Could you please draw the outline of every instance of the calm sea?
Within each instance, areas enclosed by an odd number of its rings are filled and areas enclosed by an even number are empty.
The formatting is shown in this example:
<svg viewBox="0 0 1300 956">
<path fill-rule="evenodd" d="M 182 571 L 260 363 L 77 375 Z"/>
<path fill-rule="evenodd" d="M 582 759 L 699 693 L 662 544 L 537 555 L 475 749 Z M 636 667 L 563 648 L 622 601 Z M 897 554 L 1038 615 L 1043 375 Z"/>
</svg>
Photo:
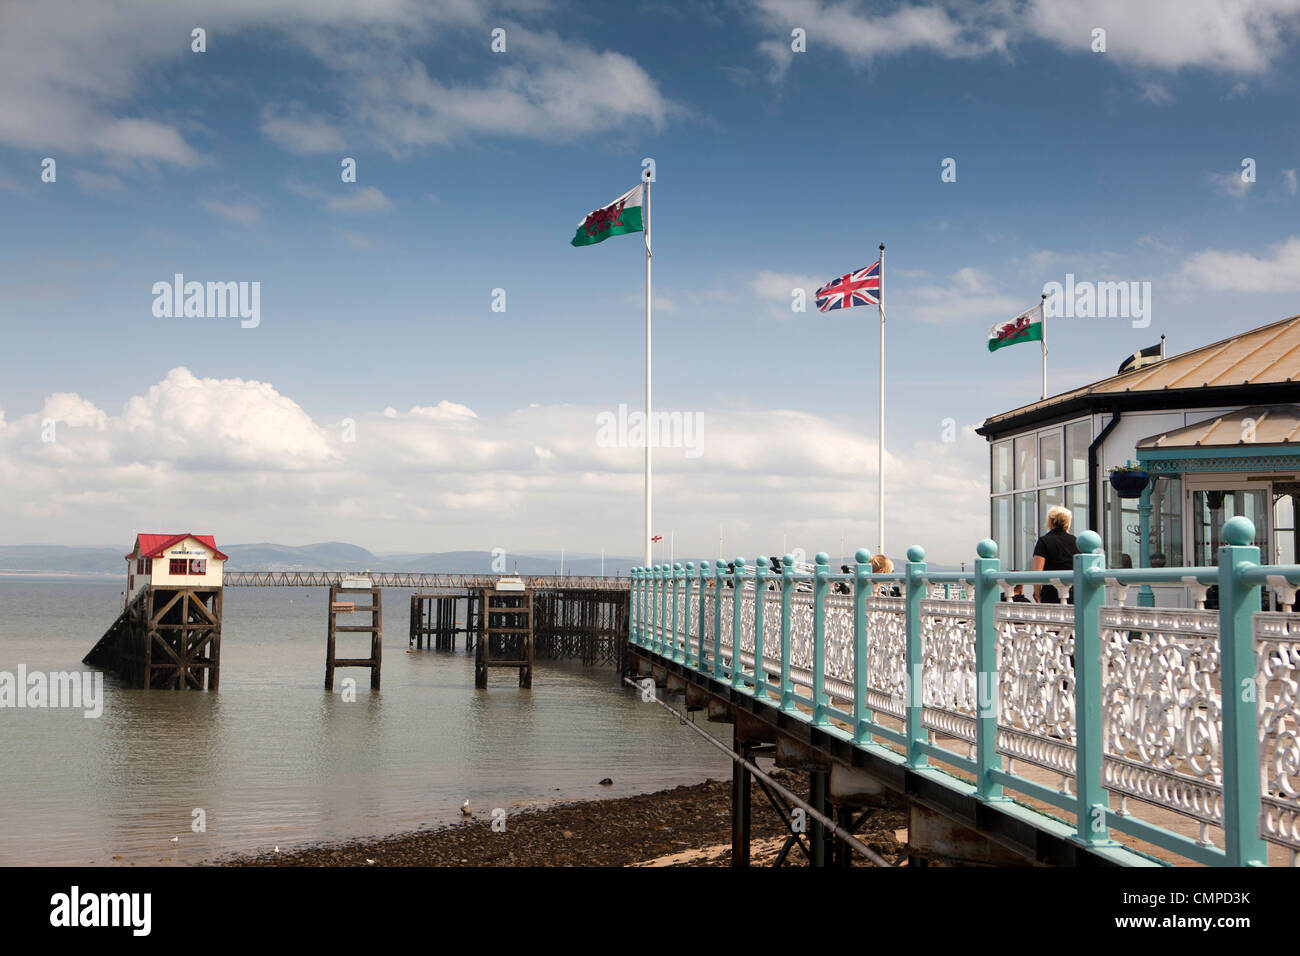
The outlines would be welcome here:
<svg viewBox="0 0 1300 956">
<path fill-rule="evenodd" d="M 459 650 L 407 652 L 408 591 L 386 588 L 383 690 L 371 695 L 365 670 L 339 670 L 333 695 L 323 690 L 327 592 L 323 589 L 226 589 L 220 691 L 132 691 L 106 675 L 102 717 L 87 720 L 80 710 L 0 708 L 0 864 L 184 865 L 245 852 L 431 827 L 461 819 L 459 806 L 467 798 L 478 815 L 540 803 L 632 794 L 727 775 L 728 760 L 660 708 L 617 686 L 613 668 L 542 662 L 535 669 L 532 690 L 521 691 L 506 673 L 498 673 L 484 692 L 473 688 L 473 657 Z M 121 581 L 0 577 L 0 671 L 80 671 L 82 659 L 121 608 Z M 345 703 L 339 692 L 342 676 L 357 676 L 357 700 Z M 206 814 L 206 832 L 193 833 L 194 810 Z"/>
</svg>

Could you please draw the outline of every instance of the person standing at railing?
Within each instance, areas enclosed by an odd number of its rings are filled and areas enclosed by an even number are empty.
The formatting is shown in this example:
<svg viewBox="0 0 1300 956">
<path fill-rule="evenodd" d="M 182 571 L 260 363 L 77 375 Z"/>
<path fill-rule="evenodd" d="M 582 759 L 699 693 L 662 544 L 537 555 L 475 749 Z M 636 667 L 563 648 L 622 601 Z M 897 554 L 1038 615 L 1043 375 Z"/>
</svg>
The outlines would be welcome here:
<svg viewBox="0 0 1300 956">
<path fill-rule="evenodd" d="M 1069 533 L 1072 517 L 1070 510 L 1060 506 L 1053 506 L 1047 513 L 1047 532 L 1037 540 L 1033 553 L 1033 571 L 1073 571 L 1073 558 L 1079 551 L 1075 536 Z M 1056 587 L 1050 585 L 1035 585 L 1034 590 L 1035 599 L 1041 603 L 1059 603 L 1060 597 Z M 1067 599 L 1071 604 L 1073 600 L 1073 588 L 1071 588 Z"/>
<path fill-rule="evenodd" d="M 889 574 L 894 572 L 894 565 L 891 559 L 882 554 L 877 554 L 871 558 L 870 564 L 873 574 Z M 887 584 L 880 584 L 877 589 L 877 593 L 881 596 L 901 596 L 901 592 L 896 585 L 891 590 Z"/>
</svg>

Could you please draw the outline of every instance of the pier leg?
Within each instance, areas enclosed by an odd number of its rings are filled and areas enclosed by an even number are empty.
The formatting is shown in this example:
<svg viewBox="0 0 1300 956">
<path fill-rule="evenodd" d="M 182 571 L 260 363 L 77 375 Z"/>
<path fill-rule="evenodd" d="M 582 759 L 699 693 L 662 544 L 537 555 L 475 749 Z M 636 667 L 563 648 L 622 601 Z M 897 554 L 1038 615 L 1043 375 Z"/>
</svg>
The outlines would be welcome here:
<svg viewBox="0 0 1300 956">
<path fill-rule="evenodd" d="M 336 650 L 336 627 L 335 614 L 333 609 L 337 596 L 337 588 L 332 586 L 329 590 L 329 611 L 328 618 L 326 668 L 324 685 L 326 690 L 333 691 Z"/>
<path fill-rule="evenodd" d="M 826 828 L 818 819 L 811 818 L 809 832 L 812 856 L 811 866 L 819 868 L 826 867 Z M 827 773 L 813 770 L 810 774 L 810 803 L 822 813 L 827 813 Z"/>
<path fill-rule="evenodd" d="M 747 868 L 750 864 L 751 799 L 751 772 L 739 762 L 733 762 L 732 769 L 732 868 Z M 740 739 L 739 735 L 733 732 L 733 749 L 743 757 L 748 760 L 752 751 L 750 745 Z"/>
</svg>

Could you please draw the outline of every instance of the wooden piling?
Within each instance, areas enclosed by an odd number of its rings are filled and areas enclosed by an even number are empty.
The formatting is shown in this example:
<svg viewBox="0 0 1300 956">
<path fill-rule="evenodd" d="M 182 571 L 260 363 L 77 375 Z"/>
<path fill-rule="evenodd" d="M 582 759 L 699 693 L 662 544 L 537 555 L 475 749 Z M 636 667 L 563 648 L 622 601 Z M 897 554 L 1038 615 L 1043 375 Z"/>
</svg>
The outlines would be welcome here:
<svg viewBox="0 0 1300 956">
<path fill-rule="evenodd" d="M 377 587 L 369 588 L 349 588 L 332 585 L 329 589 L 329 614 L 328 619 L 325 688 L 332 691 L 334 684 L 334 672 L 337 667 L 366 667 L 370 669 L 370 687 L 372 691 L 380 689 L 382 662 L 382 589 Z M 367 633 L 371 636 L 370 655 L 366 658 L 338 658 L 337 653 L 337 640 L 335 636 L 340 633 Z M 340 614 L 368 613 L 372 616 L 369 624 L 339 624 L 336 617 Z M 370 605 L 357 606 L 351 602 L 338 600 L 341 594 L 367 594 L 371 597 Z"/>
</svg>

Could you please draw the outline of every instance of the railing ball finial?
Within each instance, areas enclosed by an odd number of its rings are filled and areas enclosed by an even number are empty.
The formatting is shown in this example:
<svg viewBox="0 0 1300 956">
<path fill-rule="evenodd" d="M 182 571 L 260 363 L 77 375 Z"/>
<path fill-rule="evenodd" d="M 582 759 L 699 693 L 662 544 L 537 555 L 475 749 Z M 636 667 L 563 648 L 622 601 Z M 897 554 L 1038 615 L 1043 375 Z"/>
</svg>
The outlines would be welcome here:
<svg viewBox="0 0 1300 956">
<path fill-rule="evenodd" d="M 815 563 L 819 566 L 827 566 L 829 563 L 829 555 L 825 552 L 818 552 L 815 557 Z"/>
<path fill-rule="evenodd" d="M 689 573 L 693 573 L 695 569 L 695 565 L 693 561 L 688 561 L 685 566 L 685 570 Z"/>
<path fill-rule="evenodd" d="M 794 559 L 792 554 L 787 553 L 781 558 L 783 566 L 788 568 L 793 566 Z"/>
<path fill-rule="evenodd" d="M 716 560 L 715 567 L 719 570 L 726 570 L 726 562 L 720 558 Z"/>
<path fill-rule="evenodd" d="M 745 565 L 745 559 L 742 557 L 736 557 L 734 560 L 734 566 L 738 569 L 742 569 Z"/>
<path fill-rule="evenodd" d="M 755 558 L 755 568 L 765 570 L 771 566 L 769 560 L 766 556 L 760 555 Z"/>
<path fill-rule="evenodd" d="M 683 570 L 683 567 L 681 563 L 678 562 L 673 564 L 673 569 L 675 572 L 679 572 Z"/>
<path fill-rule="evenodd" d="M 871 557 L 870 552 L 864 548 L 860 548 L 855 553 L 855 561 L 859 564 L 869 564 Z"/>
<path fill-rule="evenodd" d="M 998 551 L 998 546 L 996 542 L 991 539 L 986 538 L 977 543 L 977 554 L 980 558 L 989 559 L 997 557 Z"/>
<path fill-rule="evenodd" d="M 919 563 L 925 560 L 925 553 L 924 548 L 919 545 L 913 545 L 907 549 L 907 558 L 910 563 Z"/>
<path fill-rule="evenodd" d="M 1243 516 L 1235 516 L 1224 525 L 1223 532 L 1223 539 L 1229 546 L 1248 546 L 1255 540 L 1255 526 L 1249 519 Z"/>
<path fill-rule="evenodd" d="M 1102 540 L 1100 536 L 1097 532 L 1090 530 L 1085 530 L 1078 537 L 1076 542 L 1080 552 L 1086 554 L 1092 554 L 1099 553 L 1102 549 Z"/>
</svg>

